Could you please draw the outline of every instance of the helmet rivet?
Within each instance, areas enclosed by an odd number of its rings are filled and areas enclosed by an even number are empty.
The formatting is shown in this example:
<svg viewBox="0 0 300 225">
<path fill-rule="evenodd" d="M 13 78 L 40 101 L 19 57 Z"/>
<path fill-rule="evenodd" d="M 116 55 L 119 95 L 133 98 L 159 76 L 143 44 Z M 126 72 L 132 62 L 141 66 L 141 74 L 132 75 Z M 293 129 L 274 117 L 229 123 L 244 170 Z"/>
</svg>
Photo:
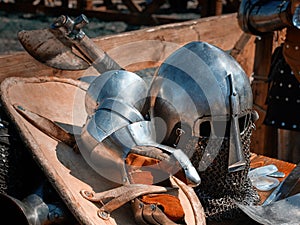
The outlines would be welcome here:
<svg viewBox="0 0 300 225">
<path fill-rule="evenodd" d="M 150 206 L 152 211 L 155 211 L 156 207 L 154 204 L 150 204 L 152 205 Z"/>
</svg>

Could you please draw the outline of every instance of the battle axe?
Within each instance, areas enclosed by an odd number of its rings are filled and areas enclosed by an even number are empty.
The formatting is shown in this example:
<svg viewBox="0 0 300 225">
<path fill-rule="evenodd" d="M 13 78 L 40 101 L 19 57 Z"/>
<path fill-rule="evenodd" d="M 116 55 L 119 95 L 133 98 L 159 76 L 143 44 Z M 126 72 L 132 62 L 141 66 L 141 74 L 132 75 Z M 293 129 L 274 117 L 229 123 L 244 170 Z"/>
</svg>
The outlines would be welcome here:
<svg viewBox="0 0 300 225">
<path fill-rule="evenodd" d="M 122 69 L 119 65 L 91 40 L 81 29 L 90 21 L 82 14 L 73 21 L 70 17 L 63 15 L 57 18 L 51 26 L 51 27 L 47 29 L 27 31 L 20 31 L 18 34 L 18 39 L 28 53 L 37 60 L 51 67 L 64 70 L 82 70 L 86 69 L 91 65 L 100 73 L 111 70 Z"/>
</svg>

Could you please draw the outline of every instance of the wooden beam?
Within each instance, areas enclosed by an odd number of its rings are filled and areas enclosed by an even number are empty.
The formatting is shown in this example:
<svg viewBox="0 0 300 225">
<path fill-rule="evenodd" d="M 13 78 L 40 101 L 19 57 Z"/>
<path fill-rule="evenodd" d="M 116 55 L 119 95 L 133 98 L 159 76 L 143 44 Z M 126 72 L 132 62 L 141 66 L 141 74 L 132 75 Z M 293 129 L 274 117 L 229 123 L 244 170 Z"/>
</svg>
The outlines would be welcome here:
<svg viewBox="0 0 300 225">
<path fill-rule="evenodd" d="M 131 71 L 135 71 L 159 65 L 166 57 L 178 48 L 187 43 L 193 41 L 204 41 L 215 45 L 225 50 L 231 50 L 238 40 L 242 33 L 237 22 L 236 13 L 219 16 L 209 17 L 196 20 L 157 26 L 134 31 L 121 33 L 116 35 L 105 36 L 93 39 L 96 44 L 106 52 L 122 66 Z M 37 76 L 59 76 L 75 78 L 86 75 L 97 75 L 98 73 L 92 68 L 81 71 L 66 71 L 54 69 L 46 66 L 33 59 L 26 51 L 8 55 L 4 55 L 0 56 L 0 82 L 7 77 L 16 76 L 22 76 L 26 77 Z M 252 50 L 253 42 L 250 41 L 245 47 L 245 50 L 238 56 L 241 58 L 247 58 L 247 65 L 253 65 L 253 55 Z M 248 68 L 247 75 L 252 73 Z"/>
<path fill-rule="evenodd" d="M 253 133 L 252 138 L 252 151 L 256 153 L 271 157 L 277 158 L 277 140 L 278 138 L 277 129 L 263 124 L 263 121 L 265 117 L 267 106 L 265 105 L 268 89 L 268 85 L 267 80 L 270 68 L 271 62 L 271 58 L 273 50 L 273 33 L 269 33 L 261 37 L 257 37 L 256 42 L 256 48 L 254 66 L 253 72 L 254 72 L 252 85 L 253 95 L 254 108 L 258 113 L 260 117 L 256 124 L 256 129 Z"/>
</svg>

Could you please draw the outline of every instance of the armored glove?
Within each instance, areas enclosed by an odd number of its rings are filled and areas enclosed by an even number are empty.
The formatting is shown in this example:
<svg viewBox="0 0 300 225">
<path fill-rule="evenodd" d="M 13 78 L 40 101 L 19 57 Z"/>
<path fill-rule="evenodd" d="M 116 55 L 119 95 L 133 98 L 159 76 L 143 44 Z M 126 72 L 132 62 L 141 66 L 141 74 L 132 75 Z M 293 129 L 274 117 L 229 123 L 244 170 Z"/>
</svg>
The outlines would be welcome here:
<svg viewBox="0 0 300 225">
<path fill-rule="evenodd" d="M 143 110 L 147 102 L 148 91 L 145 82 L 137 75 L 127 71 L 117 70 L 103 73 L 90 84 L 86 94 L 86 109 L 88 116 L 86 123 L 82 130 L 81 137 L 78 141 L 79 150 L 86 161 L 92 168 L 102 176 L 122 186 L 103 193 L 93 193 L 81 191 L 82 196 L 91 201 L 104 203 L 97 214 L 103 219 L 108 218 L 111 212 L 127 202 L 131 201 L 136 221 L 140 224 L 204 224 L 206 220 L 199 219 L 199 215 L 205 217 L 199 200 L 189 185 L 196 186 L 200 183 L 200 177 L 187 156 L 181 150 L 156 143 L 155 133 L 152 121 L 147 120 Z M 197 211 L 198 215 L 193 213 Z"/>
</svg>

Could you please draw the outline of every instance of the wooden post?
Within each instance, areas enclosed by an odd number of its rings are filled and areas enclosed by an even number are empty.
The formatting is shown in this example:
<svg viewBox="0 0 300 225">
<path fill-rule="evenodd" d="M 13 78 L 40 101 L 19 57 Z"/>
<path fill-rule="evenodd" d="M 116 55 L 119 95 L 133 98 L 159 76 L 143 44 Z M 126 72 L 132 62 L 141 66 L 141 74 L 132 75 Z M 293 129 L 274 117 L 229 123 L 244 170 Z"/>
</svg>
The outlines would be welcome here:
<svg viewBox="0 0 300 225">
<path fill-rule="evenodd" d="M 222 15 L 222 10 L 220 13 L 220 8 L 219 6 L 218 11 L 216 8 L 218 4 L 219 0 L 210 1 L 208 0 L 198 0 L 198 4 L 201 8 L 201 13 L 200 11 L 201 17 L 215 16 L 217 12 L 219 16 L 221 13 Z"/>
<path fill-rule="evenodd" d="M 86 8 L 85 9 L 89 10 L 93 10 L 93 0 L 86 0 Z"/>
<path fill-rule="evenodd" d="M 222 15 L 223 11 L 223 1 L 221 0 L 216 0 L 215 3 L 215 15 Z"/>
<path fill-rule="evenodd" d="M 76 8 L 79 9 L 83 9 L 81 10 L 85 9 L 87 4 L 86 0 L 78 0 L 76 1 L 77 3 Z"/>
<path fill-rule="evenodd" d="M 256 129 L 253 133 L 252 138 L 252 152 L 263 155 L 277 158 L 277 140 L 278 138 L 277 129 L 263 124 L 263 121 L 265 117 L 267 107 L 265 103 L 267 95 L 268 89 L 268 85 L 267 80 L 270 68 L 271 63 L 271 59 L 273 47 L 273 33 L 269 33 L 256 39 L 255 56 L 254 66 L 253 73 L 254 71 L 252 86 L 253 96 L 254 108 L 258 113 L 260 117 L 256 124 Z"/>
</svg>

